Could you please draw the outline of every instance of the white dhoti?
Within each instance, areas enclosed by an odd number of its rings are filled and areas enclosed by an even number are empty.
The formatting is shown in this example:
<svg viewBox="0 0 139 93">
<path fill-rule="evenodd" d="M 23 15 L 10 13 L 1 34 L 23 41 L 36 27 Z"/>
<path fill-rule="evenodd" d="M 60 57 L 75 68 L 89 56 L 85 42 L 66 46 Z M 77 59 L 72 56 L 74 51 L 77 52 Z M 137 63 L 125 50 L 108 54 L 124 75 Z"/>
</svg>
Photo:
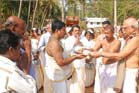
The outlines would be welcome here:
<svg viewBox="0 0 139 93">
<path fill-rule="evenodd" d="M 125 78 L 123 86 L 123 93 L 137 93 L 136 90 L 137 84 L 136 79 L 138 71 L 138 69 L 130 68 L 126 68 L 125 74 Z"/>
<path fill-rule="evenodd" d="M 45 86 L 44 91 L 44 93 L 69 93 L 69 85 L 68 80 L 66 80 L 59 82 L 54 82 L 49 79 L 50 78 L 45 77 L 44 82 Z"/>
<path fill-rule="evenodd" d="M 117 93 L 114 91 L 113 90 L 116 79 L 117 71 L 117 63 L 112 63 L 114 64 L 105 65 L 102 72 L 100 70 L 100 80 L 101 84 L 100 82 L 101 86 L 101 93 Z"/>
<path fill-rule="evenodd" d="M 96 67 L 97 70 L 95 84 L 95 91 L 94 89 L 95 93 L 115 93 L 117 92 L 113 91 L 113 88 L 115 83 L 117 71 L 117 63 L 110 64 L 108 65 L 104 65 L 101 63 L 100 62 L 99 66 Z"/>
<path fill-rule="evenodd" d="M 44 93 L 70 93 L 68 92 L 69 90 L 68 81 L 67 79 L 71 76 L 72 72 L 72 65 L 70 64 L 63 66 L 59 66 L 56 62 L 54 58 L 50 56 L 46 53 L 45 54 L 46 60 L 47 62 L 45 66 L 45 76 L 44 74 L 45 78 L 44 80 L 45 88 Z"/>
<path fill-rule="evenodd" d="M 100 84 L 99 71 L 100 68 L 102 63 L 101 64 L 102 60 L 102 57 L 98 58 L 96 60 L 96 69 L 95 82 L 94 89 L 94 93 L 101 93 L 100 90 Z"/>
<path fill-rule="evenodd" d="M 44 81 L 45 88 L 44 89 L 44 93 L 69 93 L 69 81 L 67 80 L 65 80 L 57 82 L 50 80 L 47 75 L 47 71 L 46 74 L 43 76 L 45 76 Z"/>
<path fill-rule="evenodd" d="M 96 66 L 95 68 L 95 62 L 91 63 L 86 63 L 85 66 L 85 72 L 86 76 L 85 81 L 85 87 L 89 87 L 93 85 L 94 83 L 95 78 L 95 74 L 96 68 L 95 70 Z"/>
<path fill-rule="evenodd" d="M 69 90 L 68 87 L 68 80 L 63 80 L 65 81 L 59 82 L 55 83 L 57 82 L 52 83 L 53 87 L 53 89 L 54 93 L 69 93 L 68 90 Z"/>
<path fill-rule="evenodd" d="M 81 60 L 75 60 L 73 63 L 73 65 L 75 69 L 72 75 L 72 77 L 70 81 L 70 93 L 85 93 L 85 76 L 86 78 L 85 73 L 85 60 L 83 59 L 79 59 Z"/>
</svg>

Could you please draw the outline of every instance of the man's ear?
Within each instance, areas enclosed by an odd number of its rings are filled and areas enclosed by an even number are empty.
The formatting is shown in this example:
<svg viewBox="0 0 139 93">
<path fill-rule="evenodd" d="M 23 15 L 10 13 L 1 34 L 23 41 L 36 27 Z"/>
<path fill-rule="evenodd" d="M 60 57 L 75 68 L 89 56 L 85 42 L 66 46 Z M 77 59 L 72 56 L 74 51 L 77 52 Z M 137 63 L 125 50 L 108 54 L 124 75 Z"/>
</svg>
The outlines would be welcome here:
<svg viewBox="0 0 139 93">
<path fill-rule="evenodd" d="M 11 47 L 9 47 L 8 51 L 10 54 L 13 53 L 14 49 Z"/>
<path fill-rule="evenodd" d="M 13 49 L 14 48 L 10 47 L 7 52 L 10 58 L 12 58 L 13 55 L 14 57 L 13 53 Z"/>
</svg>

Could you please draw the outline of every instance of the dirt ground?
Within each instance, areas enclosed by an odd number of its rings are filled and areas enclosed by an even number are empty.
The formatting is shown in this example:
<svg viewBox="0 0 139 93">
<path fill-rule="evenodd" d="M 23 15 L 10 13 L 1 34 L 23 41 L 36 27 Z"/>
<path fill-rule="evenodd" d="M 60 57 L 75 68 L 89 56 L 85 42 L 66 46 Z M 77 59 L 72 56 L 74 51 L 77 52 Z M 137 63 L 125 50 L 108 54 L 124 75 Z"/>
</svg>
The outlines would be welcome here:
<svg viewBox="0 0 139 93">
<path fill-rule="evenodd" d="M 87 89 L 86 87 L 85 93 L 93 93 L 93 87 L 88 87 Z M 43 93 L 43 90 L 41 90 L 37 93 Z"/>
<path fill-rule="evenodd" d="M 86 87 L 85 93 L 93 93 L 93 87 L 88 87 L 87 89 Z"/>
</svg>

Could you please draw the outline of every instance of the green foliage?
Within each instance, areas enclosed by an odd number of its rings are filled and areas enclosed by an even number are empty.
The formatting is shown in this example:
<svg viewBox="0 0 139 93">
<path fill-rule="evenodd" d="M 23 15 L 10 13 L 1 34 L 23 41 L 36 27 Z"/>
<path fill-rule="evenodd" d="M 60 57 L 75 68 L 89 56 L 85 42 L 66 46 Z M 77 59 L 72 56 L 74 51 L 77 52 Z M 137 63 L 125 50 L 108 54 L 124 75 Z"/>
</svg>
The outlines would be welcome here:
<svg viewBox="0 0 139 93">
<path fill-rule="evenodd" d="M 136 18 L 138 17 L 139 13 L 139 0 L 117 0 L 117 18 L 118 24 L 122 24 L 123 20 L 128 17 L 131 16 L 135 17 Z M 97 2 L 96 8 L 97 6 L 97 11 L 100 11 L 98 12 L 100 13 L 95 16 L 101 17 L 105 17 L 110 19 L 112 23 L 113 21 L 113 17 L 114 11 L 113 13 L 114 8 L 113 10 L 114 4 L 113 5 L 114 1 L 115 0 L 99 0 L 95 1 Z"/>
<path fill-rule="evenodd" d="M 118 15 L 117 13 L 117 18 L 119 22 L 119 24 L 121 24 L 125 18 L 132 16 L 136 18 L 138 18 L 139 12 L 139 0 L 121 0 L 123 1 L 119 0 L 117 2 L 118 7 L 117 5 L 118 12 L 117 10 Z"/>
<path fill-rule="evenodd" d="M 79 16 L 79 17 L 81 20 L 85 18 L 86 17 L 102 17 L 109 18 L 113 23 L 113 8 L 114 6 L 113 1 L 115 0 L 65 0 L 66 5 L 65 10 L 65 16 Z M 50 19 L 60 18 L 61 20 L 61 7 L 60 2 L 64 1 L 62 0 L 38 0 L 38 4 L 35 17 L 35 20 L 34 24 L 39 27 L 43 26 L 46 20 L 47 19 L 52 18 Z M 139 0 L 117 0 L 117 16 L 118 24 L 122 24 L 123 20 L 127 17 L 132 16 L 138 18 L 139 16 Z M 11 15 L 18 15 L 19 6 L 20 0 L 0 0 L 0 21 L 4 21 Z M 22 4 L 21 17 L 22 18 L 27 22 L 28 22 L 29 27 L 31 27 L 31 24 L 35 7 L 36 0 L 22 0 Z M 29 20 L 28 17 L 29 5 L 29 1 L 31 1 L 30 13 L 29 14 Z"/>
<path fill-rule="evenodd" d="M 36 14 L 35 17 L 35 23 L 34 21 L 35 26 L 40 27 L 41 25 L 42 20 L 45 19 L 43 20 L 50 18 L 57 18 L 58 16 L 58 19 L 61 15 L 61 11 L 59 6 L 57 5 L 59 5 L 58 0 L 39 0 L 39 1 Z M 4 20 L 5 21 L 8 17 L 12 15 L 16 15 L 17 17 L 18 13 L 18 12 L 20 0 L 0 0 L 0 20 Z M 29 4 L 29 0 L 23 0 L 22 3 L 21 18 L 25 20 L 27 23 L 27 20 L 29 20 L 29 25 L 28 27 L 31 27 L 31 24 L 34 10 L 35 6 L 36 0 L 31 0 L 31 5 L 30 10 L 29 19 L 28 18 Z M 44 19 L 42 16 L 44 15 L 46 15 Z M 46 7 L 46 11 L 45 9 Z"/>
</svg>

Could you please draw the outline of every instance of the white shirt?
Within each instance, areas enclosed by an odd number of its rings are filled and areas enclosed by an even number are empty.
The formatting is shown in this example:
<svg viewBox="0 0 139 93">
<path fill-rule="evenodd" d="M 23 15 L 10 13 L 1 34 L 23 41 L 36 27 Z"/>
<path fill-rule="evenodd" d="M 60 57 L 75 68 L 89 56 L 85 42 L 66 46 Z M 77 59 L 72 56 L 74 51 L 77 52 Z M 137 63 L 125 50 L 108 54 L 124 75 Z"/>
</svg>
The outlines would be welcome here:
<svg viewBox="0 0 139 93">
<path fill-rule="evenodd" d="M 39 51 L 43 51 L 45 47 L 45 46 L 48 42 L 49 39 L 51 35 L 50 32 L 47 32 L 43 34 L 40 38 L 40 40 L 38 46 Z"/>
<path fill-rule="evenodd" d="M 66 57 L 70 56 L 75 49 L 75 48 L 79 49 L 82 47 L 79 45 L 75 45 L 76 39 L 77 38 L 73 36 L 69 36 L 65 41 L 65 46 L 64 44 L 65 47 L 64 48 L 65 52 L 64 57 L 66 54 Z M 85 67 L 83 66 L 85 66 L 85 62 L 84 59 L 77 59 L 73 61 L 73 64 L 75 68 Z M 79 47 L 78 48 L 78 46 L 79 46 Z"/>
<path fill-rule="evenodd" d="M 34 38 L 31 38 L 31 42 L 32 52 L 35 53 L 37 52 L 38 48 L 38 40 Z"/>
<path fill-rule="evenodd" d="M 0 87 L 0 93 L 14 92 L 17 93 L 15 92 L 20 93 L 37 93 L 36 88 L 36 84 L 34 80 L 31 76 L 27 75 L 20 70 L 16 65 L 16 64 L 7 58 L 2 56 L 0 56 L 0 84 L 1 82 Z"/>
<path fill-rule="evenodd" d="M 67 51 L 71 51 L 73 49 L 76 39 L 74 36 L 69 36 L 69 37 L 65 39 L 65 47 L 63 47 L 67 49 Z"/>
<path fill-rule="evenodd" d="M 85 37 L 84 37 L 80 40 L 85 48 L 93 48 L 95 45 L 95 41 L 91 40 L 90 41 Z"/>
</svg>

